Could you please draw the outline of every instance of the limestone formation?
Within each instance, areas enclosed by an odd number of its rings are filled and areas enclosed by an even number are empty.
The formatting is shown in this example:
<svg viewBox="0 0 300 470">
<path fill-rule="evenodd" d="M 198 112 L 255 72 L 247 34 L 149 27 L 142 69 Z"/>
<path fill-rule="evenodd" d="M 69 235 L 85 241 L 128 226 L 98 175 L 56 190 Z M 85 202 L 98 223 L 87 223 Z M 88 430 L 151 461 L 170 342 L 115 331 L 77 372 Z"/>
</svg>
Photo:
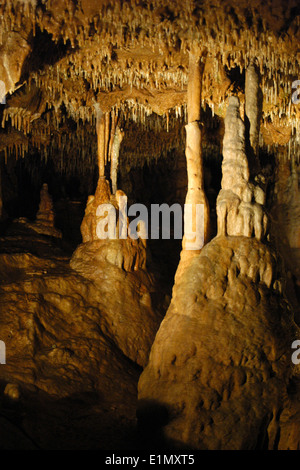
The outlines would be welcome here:
<svg viewBox="0 0 300 470">
<path fill-rule="evenodd" d="M 140 238 L 136 239 L 132 238 L 128 229 L 129 222 L 127 216 L 124 212 L 124 207 L 120 206 L 122 202 L 121 195 L 124 199 L 128 199 L 123 191 L 118 190 L 116 195 L 112 195 L 110 191 L 109 182 L 103 178 L 99 178 L 95 196 L 89 196 L 83 220 L 81 226 L 81 231 L 83 244 L 79 246 L 72 256 L 71 263 L 71 267 L 76 270 L 89 277 L 93 275 L 94 265 L 101 261 L 109 263 L 127 271 L 132 271 L 145 270 L 146 266 L 146 247 L 145 240 Z M 117 217 L 113 221 L 113 225 L 114 232 L 112 237 L 108 234 L 108 238 L 99 238 L 97 231 L 98 224 L 104 219 L 106 220 L 106 215 L 109 211 L 99 215 L 98 210 L 102 205 L 115 211 Z M 126 231 L 125 237 L 122 236 L 122 229 L 119 228 L 121 223 L 125 223 Z"/>
<path fill-rule="evenodd" d="M 300 23 L 299 0 L 253 0 L 249 1 L 221 0 L 6 0 L 0 2 L 0 338 L 2 357 L 0 368 L 0 449 L 108 449 L 113 451 L 133 449 L 160 451 L 207 449 L 300 449 L 300 370 L 291 346 L 300 339 L 300 200 L 299 196 L 300 114 Z M 133 220 L 136 204 L 142 204 L 145 211 Z M 183 238 L 178 214 L 183 208 Z M 170 240 L 165 229 L 170 215 Z M 159 219 L 152 206 L 161 207 Z M 37 215 L 37 194 L 42 186 Z"/>
<path fill-rule="evenodd" d="M 1 38 L 4 44 L 2 45 L 0 55 L 0 76 L 1 82 L 5 84 L 5 97 L 16 90 L 16 86 L 19 82 L 22 74 L 22 67 L 27 57 L 31 53 L 30 38 L 29 40 L 30 32 L 30 28 L 28 22 L 25 22 L 24 26 L 21 30 L 17 28 L 4 34 L 2 26 L 1 33 Z"/>
<path fill-rule="evenodd" d="M 218 230 L 218 236 L 243 236 L 250 237 L 255 236 L 259 241 L 265 237 L 267 229 L 267 216 L 264 210 L 265 196 L 263 189 L 249 181 L 250 173 L 245 147 L 245 127 L 239 113 L 239 98 L 232 96 L 229 100 L 225 121 L 225 131 L 223 145 L 222 180 L 222 187 L 217 200 Z"/>
<path fill-rule="evenodd" d="M 35 231 L 39 233 L 47 235 L 58 238 L 62 237 L 60 230 L 56 229 L 54 225 L 55 219 L 53 208 L 53 202 L 51 197 L 48 191 L 48 184 L 44 183 L 40 192 L 40 200 L 39 209 L 36 216 L 36 221 L 33 223 L 28 223 L 28 226 Z"/>
<path fill-rule="evenodd" d="M 267 217 L 265 211 L 265 195 L 261 187 L 250 182 L 250 173 L 245 144 L 245 127 L 240 115 L 240 103 L 237 97 L 232 96 L 229 100 L 225 121 L 225 131 L 223 143 L 222 188 L 217 199 L 218 235 L 184 264 L 181 259 L 176 275 L 170 306 L 153 343 L 148 363 L 139 380 L 139 397 L 138 416 L 141 429 L 151 429 L 164 447 L 208 450 L 223 449 L 271 449 L 280 448 L 281 429 L 285 430 L 282 446 L 299 447 L 299 438 L 295 438 L 295 427 L 299 426 L 299 417 L 295 416 L 296 403 L 289 391 L 289 382 L 299 379 L 299 366 L 293 366 L 288 348 L 300 332 L 295 322 L 291 306 L 287 301 L 282 283 L 284 273 L 278 264 L 274 251 L 262 243 L 267 233 Z M 282 409 L 287 413 L 281 420 Z M 292 437 L 286 437 L 289 429 Z"/>
<path fill-rule="evenodd" d="M 118 172 L 119 158 L 120 146 L 124 136 L 124 131 L 122 130 L 117 126 L 114 134 L 112 146 L 111 161 L 111 175 L 112 189 L 112 193 L 115 194 L 117 190 L 117 180 Z"/>
<path fill-rule="evenodd" d="M 201 105 L 202 87 L 204 67 L 206 55 L 206 51 L 199 51 L 196 47 L 196 50 L 189 53 L 189 75 L 187 95 L 188 123 L 185 127 L 186 129 L 186 147 L 185 151 L 187 164 L 187 176 L 188 184 L 185 205 L 191 208 L 191 213 L 185 212 L 185 222 L 180 263 L 176 273 L 176 277 L 180 276 L 185 267 L 189 263 L 191 258 L 198 254 L 204 244 L 208 241 L 210 234 L 210 214 L 208 201 L 204 189 L 204 175 L 202 145 L 201 112 Z M 204 209 L 201 213 L 199 208 Z"/>
<path fill-rule="evenodd" d="M 137 381 L 141 368 L 146 365 L 151 345 L 162 317 L 154 307 L 152 300 L 155 290 L 151 276 L 144 272 L 127 273 L 108 262 L 95 272 L 95 279 L 88 279 L 70 268 L 68 259 L 62 251 L 55 249 L 54 240 L 49 238 L 45 240 L 40 234 L 29 231 L 27 226 L 22 225 L 23 234 L 20 238 L 19 251 L 12 253 L 16 240 L 16 234 L 1 239 L 0 266 L 0 337 L 6 344 L 6 366 L 0 365 L 0 402 L 1 406 L 0 449 L 23 446 L 31 448 L 28 443 L 12 438 L 23 432 L 34 448 L 97 448 L 125 444 L 127 439 L 125 429 L 134 429 Z M 12 433 L 8 425 L 21 407 L 27 411 L 15 422 L 16 430 Z M 24 245 L 27 233 L 27 246 L 35 250 L 36 255 L 30 254 Z"/>
<path fill-rule="evenodd" d="M 186 126 L 186 155 L 187 163 L 188 183 L 187 194 L 185 203 L 194 206 L 200 204 L 204 204 L 204 216 L 203 239 L 201 244 L 198 248 L 202 248 L 203 244 L 207 242 L 209 237 L 209 209 L 207 200 L 204 189 L 204 180 L 203 157 L 202 153 L 201 108 L 202 90 L 203 74 L 206 55 L 206 51 L 198 52 L 192 51 L 189 56 L 189 75 L 187 105 L 188 103 L 188 123 Z M 196 231 L 196 225 L 193 219 L 193 231 Z M 185 248 L 185 237 L 183 240 L 183 251 Z"/>
<path fill-rule="evenodd" d="M 168 448 L 211 449 L 248 449 L 277 448 L 281 429 L 280 417 L 283 409 L 289 404 L 288 385 L 295 375 L 296 367 L 291 363 L 290 346 L 294 338 L 299 337 L 299 330 L 294 323 L 291 309 L 276 288 L 276 259 L 273 253 L 256 238 L 241 237 L 217 237 L 204 247 L 198 256 L 194 257 L 174 286 L 171 304 L 156 336 L 150 355 L 149 362 L 139 381 L 139 402 L 138 413 L 141 429 L 151 428 L 156 437 L 160 435 L 164 446 Z M 299 437 L 293 440 L 293 449 L 299 446 Z"/>
<path fill-rule="evenodd" d="M 250 64 L 246 70 L 245 79 L 245 122 L 247 122 L 247 136 L 249 140 L 249 145 L 248 150 L 252 157 L 252 166 L 257 170 L 259 167 L 258 153 L 259 147 L 259 140 L 260 126 L 262 114 L 261 105 L 262 107 L 262 94 L 259 83 L 259 76 L 254 64 Z"/>
<path fill-rule="evenodd" d="M 21 394 L 19 386 L 16 384 L 10 384 L 8 383 L 5 387 L 4 391 L 4 395 L 8 396 L 11 400 L 16 400 L 16 401 L 20 399 Z"/>
</svg>

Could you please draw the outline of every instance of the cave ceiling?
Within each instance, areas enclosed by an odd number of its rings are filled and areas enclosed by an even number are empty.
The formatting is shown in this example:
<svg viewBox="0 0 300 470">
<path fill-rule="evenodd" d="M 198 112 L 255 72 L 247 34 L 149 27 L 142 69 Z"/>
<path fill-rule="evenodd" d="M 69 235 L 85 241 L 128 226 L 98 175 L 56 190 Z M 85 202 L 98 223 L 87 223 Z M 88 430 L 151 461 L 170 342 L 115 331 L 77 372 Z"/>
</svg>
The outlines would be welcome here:
<svg viewBox="0 0 300 470">
<path fill-rule="evenodd" d="M 207 144 L 221 145 L 222 139 L 222 123 L 226 109 L 226 99 L 232 94 L 237 94 L 243 107 L 245 69 L 253 61 L 260 72 L 263 98 L 262 109 L 261 146 L 279 146 L 288 155 L 298 153 L 300 104 L 292 102 L 292 84 L 300 78 L 300 6 L 297 0 L 284 2 L 272 0 L 234 1 L 162 1 L 116 0 L 112 2 L 99 0 L 25 0 L 21 1 L 0 1 L 0 79 L 5 86 L 6 98 L 0 109 L 1 128 L 0 151 L 4 152 L 6 160 L 12 154 L 24 157 L 30 149 L 38 149 L 47 158 L 59 158 L 61 167 L 74 165 L 83 169 L 93 163 L 91 155 L 95 153 L 96 139 L 95 120 L 100 106 L 102 112 L 119 114 L 126 129 L 125 148 L 137 158 L 160 155 L 166 147 L 184 145 L 184 125 L 186 121 L 186 106 L 189 52 L 196 48 L 202 51 L 205 62 L 202 96 L 203 119 L 207 132 Z M 146 145 L 138 147 L 135 141 L 137 134 L 137 125 L 142 131 Z M 160 134 L 160 139 L 152 139 L 153 133 Z M 58 156 L 62 151 L 64 155 L 63 160 Z M 71 156 L 76 153 L 76 162 Z"/>
</svg>

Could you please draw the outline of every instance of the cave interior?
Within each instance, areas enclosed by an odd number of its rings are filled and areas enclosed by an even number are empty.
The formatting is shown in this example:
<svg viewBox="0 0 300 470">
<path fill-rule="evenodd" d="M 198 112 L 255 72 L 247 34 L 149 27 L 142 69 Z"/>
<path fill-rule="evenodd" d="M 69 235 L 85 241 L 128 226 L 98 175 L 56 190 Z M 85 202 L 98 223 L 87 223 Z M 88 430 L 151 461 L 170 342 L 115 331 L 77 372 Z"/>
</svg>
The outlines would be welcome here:
<svg viewBox="0 0 300 470">
<path fill-rule="evenodd" d="M 298 0 L 238 0 L 148 0 L 5 0 L 0 3 L 0 343 L 0 449 L 104 449 L 289 450 L 300 449 L 300 367 L 296 347 L 300 348 L 300 164 L 300 8 Z M 117 227 L 121 226 L 122 200 L 127 196 L 127 208 L 142 205 L 149 217 L 146 237 L 99 237 L 99 206 L 107 203 L 117 215 Z M 184 236 L 175 236 L 175 212 L 170 214 L 170 232 L 165 237 L 164 226 L 151 238 L 152 207 L 168 207 L 203 206 L 200 244 L 190 247 L 187 227 L 183 224 Z M 127 215 L 126 226 L 132 227 L 138 212 Z"/>
</svg>

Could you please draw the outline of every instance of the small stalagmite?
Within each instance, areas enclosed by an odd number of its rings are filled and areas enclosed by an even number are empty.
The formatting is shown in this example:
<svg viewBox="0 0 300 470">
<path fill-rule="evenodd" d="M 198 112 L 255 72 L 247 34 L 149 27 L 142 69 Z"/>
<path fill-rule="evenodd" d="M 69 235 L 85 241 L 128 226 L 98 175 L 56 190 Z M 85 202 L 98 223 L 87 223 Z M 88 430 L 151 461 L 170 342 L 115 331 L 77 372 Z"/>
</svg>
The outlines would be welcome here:
<svg viewBox="0 0 300 470">
<path fill-rule="evenodd" d="M 123 238 L 120 234 L 119 227 L 121 216 L 124 217 L 122 203 L 127 197 L 123 191 L 117 190 L 115 195 L 111 194 L 109 182 L 104 178 L 99 178 L 95 194 L 88 197 L 87 204 L 84 217 L 81 225 L 82 243 L 76 250 L 73 255 L 70 263 L 71 267 L 87 277 L 94 277 L 93 273 L 99 269 L 104 269 L 105 263 L 110 263 L 127 272 L 131 271 L 146 270 L 146 246 L 145 241 L 139 238 L 136 240 L 131 238 L 129 235 Z M 106 238 L 99 238 L 98 226 L 104 222 L 109 211 L 115 212 L 115 227 L 112 235 L 108 234 Z M 129 222 L 127 217 L 125 223 L 128 228 Z M 101 207 L 105 207 L 105 211 L 99 210 Z M 107 232 L 110 226 L 108 222 Z"/>
<path fill-rule="evenodd" d="M 40 201 L 39 208 L 36 219 L 39 223 L 50 226 L 54 226 L 54 218 L 53 205 L 52 198 L 49 193 L 48 190 L 48 184 L 44 183 L 41 190 L 40 195 Z"/>
<path fill-rule="evenodd" d="M 40 203 L 35 222 L 27 224 L 30 228 L 39 233 L 51 236 L 57 238 L 61 238 L 62 234 L 55 226 L 55 214 L 54 214 L 52 197 L 50 195 L 48 191 L 48 184 L 44 183 L 41 189 L 40 194 Z"/>
</svg>

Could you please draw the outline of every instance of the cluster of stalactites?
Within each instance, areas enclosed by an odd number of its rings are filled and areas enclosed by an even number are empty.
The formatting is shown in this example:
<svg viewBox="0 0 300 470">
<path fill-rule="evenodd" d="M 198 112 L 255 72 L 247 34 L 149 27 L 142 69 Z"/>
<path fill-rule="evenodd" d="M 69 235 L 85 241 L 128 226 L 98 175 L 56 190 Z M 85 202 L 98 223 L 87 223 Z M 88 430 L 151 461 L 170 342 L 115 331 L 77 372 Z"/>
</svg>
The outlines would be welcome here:
<svg viewBox="0 0 300 470">
<path fill-rule="evenodd" d="M 18 108 L 10 107 L 4 109 L 3 113 L 2 124 L 2 128 L 5 128 L 6 123 L 10 118 L 11 126 L 20 131 L 22 131 L 26 136 L 30 131 L 30 124 L 32 120 L 32 113 L 24 108 Z"/>
<path fill-rule="evenodd" d="M 0 9 L 1 22 L 0 31 L 0 45 L 4 44 L 3 43 L 3 37 L 4 33 L 12 31 L 19 31 L 23 29 L 24 23 L 30 21 L 33 34 L 35 36 L 36 26 L 36 12 L 37 0 L 6 0 L 1 2 Z"/>
<path fill-rule="evenodd" d="M 8 158 L 15 157 L 17 161 L 20 158 L 24 158 L 25 156 L 28 152 L 29 148 L 29 144 L 27 139 L 23 139 L 21 140 L 13 141 L 7 145 L 4 149 L 4 156 L 5 162 L 7 165 L 8 159 Z"/>
<path fill-rule="evenodd" d="M 187 74 L 182 68 L 171 71 L 167 69 L 163 72 L 159 66 L 155 72 L 155 66 L 152 62 L 142 65 L 138 72 L 134 66 L 111 65 L 109 62 L 103 69 L 96 61 L 90 61 L 77 67 L 76 59 L 81 60 L 82 56 L 74 54 L 71 66 L 65 67 L 62 62 L 55 67 L 49 67 L 45 73 L 33 73 L 31 78 L 43 89 L 48 106 L 58 109 L 63 103 L 72 119 L 92 122 L 94 118 L 91 93 L 85 90 L 85 79 L 91 84 L 93 91 L 101 97 L 101 93 L 112 92 L 127 86 L 137 90 L 141 88 L 162 91 L 174 88 L 186 91 Z M 282 56 L 276 56 L 272 51 L 271 68 L 264 62 L 262 53 L 253 59 L 260 68 L 261 80 L 261 85 L 264 97 L 262 115 L 263 121 L 269 120 L 274 121 L 277 117 L 295 123 L 299 120 L 298 104 L 292 102 L 292 95 L 294 91 L 292 87 L 299 65 L 296 59 L 291 63 Z M 225 96 L 216 94 L 217 86 L 222 83 L 222 75 L 220 69 L 223 58 L 216 55 L 214 60 L 215 66 L 210 69 L 208 73 L 204 73 L 202 100 L 203 107 L 207 104 L 211 107 L 212 112 L 223 116 L 224 110 Z M 145 123 L 145 117 L 151 114 L 152 110 L 149 104 L 140 102 L 136 99 L 120 96 L 117 100 L 116 106 L 124 111 L 135 122 Z M 238 65 L 243 69 L 251 60 L 251 55 L 245 62 L 241 51 L 227 54 L 226 64 L 228 68 Z M 176 107 L 180 116 L 180 102 Z M 88 69 L 93 65 L 92 70 Z"/>
<path fill-rule="evenodd" d="M 273 30 L 273 24 L 269 25 L 263 16 L 249 6 L 247 13 L 237 5 L 233 8 L 229 5 L 211 2 L 195 8 L 195 2 L 189 1 L 183 3 L 174 1 L 168 5 L 160 0 L 153 0 L 145 3 L 138 0 L 122 2 L 102 2 L 95 10 L 91 19 L 84 18 L 79 11 L 80 5 L 74 5 L 61 11 L 61 22 L 64 21 L 64 27 L 60 29 L 58 23 L 51 31 L 54 40 L 63 39 L 83 48 L 94 34 L 98 42 L 108 49 L 107 55 L 111 54 L 109 45 L 128 48 L 138 46 L 144 48 L 159 48 L 160 52 L 168 58 L 172 56 L 171 52 L 181 51 L 185 53 L 189 49 L 191 36 L 198 43 L 203 43 L 212 51 L 220 52 L 226 62 L 226 55 L 235 50 L 238 54 L 242 53 L 243 66 L 247 66 L 246 59 L 252 55 L 256 57 L 261 50 L 261 56 L 272 62 L 272 54 L 276 52 L 278 43 L 289 51 L 289 38 L 279 38 Z M 48 2 L 47 9 L 43 10 L 38 9 L 37 21 L 41 28 L 46 24 L 44 20 L 51 11 L 51 2 Z M 295 34 L 299 25 L 299 18 L 295 17 L 294 23 L 291 27 L 291 32 Z M 272 3 L 269 7 L 270 17 L 272 14 Z M 251 22 L 247 21 L 246 15 L 251 17 Z M 288 43 L 284 46 L 284 40 Z"/>
<path fill-rule="evenodd" d="M 187 83 L 186 56 L 190 47 L 191 39 L 208 49 L 208 55 L 227 68 L 239 67 L 241 72 L 255 59 L 260 69 L 265 100 L 264 116 L 282 115 L 294 116 L 295 112 L 289 96 L 292 81 L 299 76 L 300 65 L 296 57 L 291 34 L 297 35 L 300 24 L 297 16 L 290 26 L 290 33 L 281 37 L 249 6 L 247 14 L 252 18 L 250 24 L 246 20 L 245 13 L 237 6 L 233 9 L 220 4 L 216 10 L 213 4 L 201 7 L 195 9 L 194 2 L 172 2 L 168 7 L 157 0 L 146 3 L 134 0 L 127 2 L 101 3 L 90 20 L 83 16 L 75 2 L 66 3 L 65 8 L 60 9 L 59 22 L 55 17 L 55 5 L 50 2 L 43 8 L 36 6 L 36 1 L 23 1 L 9 1 L 0 7 L 3 16 L 2 29 L 4 31 L 22 27 L 22 15 L 32 18 L 33 23 L 50 32 L 54 41 L 63 38 L 65 42 L 70 41 L 76 50 L 47 71 L 47 77 L 40 77 L 45 83 L 45 88 L 54 91 L 48 102 L 55 102 L 65 94 L 63 81 L 81 78 L 88 81 L 93 90 L 111 91 L 129 85 L 138 89 L 148 87 L 160 90 L 171 87 L 185 88 Z M 69 108 L 77 110 L 76 98 L 66 96 L 64 100 Z M 84 116 L 90 112 L 80 108 L 77 112 Z M 135 50 L 140 52 L 130 56 L 130 50 Z M 203 96 L 207 95 L 203 84 Z M 214 79 L 218 80 L 217 70 Z"/>
</svg>

